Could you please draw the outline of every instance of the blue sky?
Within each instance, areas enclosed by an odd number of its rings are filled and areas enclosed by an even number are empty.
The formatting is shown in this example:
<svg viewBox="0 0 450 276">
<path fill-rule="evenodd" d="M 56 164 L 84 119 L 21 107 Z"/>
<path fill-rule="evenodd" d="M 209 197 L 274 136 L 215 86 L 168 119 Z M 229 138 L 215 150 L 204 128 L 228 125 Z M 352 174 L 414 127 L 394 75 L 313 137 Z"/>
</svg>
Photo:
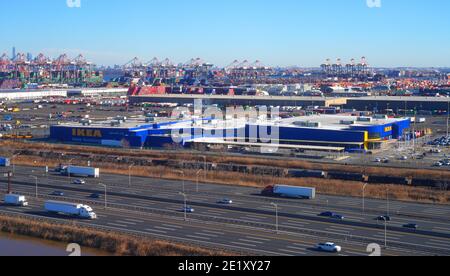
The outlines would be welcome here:
<svg viewBox="0 0 450 276">
<path fill-rule="evenodd" d="M 63 51 L 74 57 L 79 53 L 83 53 L 89 59 L 99 64 L 122 64 L 136 56 L 146 61 L 154 57 L 169 58 L 177 62 L 184 62 L 193 57 L 199 57 L 218 65 L 227 65 L 235 59 L 261 60 L 264 64 L 286 66 L 318 66 L 327 58 L 335 59 L 339 57 L 346 61 L 366 55 L 370 64 L 377 66 L 450 66 L 450 0 L 381 0 L 381 8 L 368 8 L 366 0 L 160 0 L 81 0 L 81 8 L 68 8 L 65 0 L 1 0 L 0 5 L 2 12 L 0 19 L 0 52 L 11 53 L 11 47 L 15 46 L 20 52 L 44 53 L 54 57 Z"/>
</svg>

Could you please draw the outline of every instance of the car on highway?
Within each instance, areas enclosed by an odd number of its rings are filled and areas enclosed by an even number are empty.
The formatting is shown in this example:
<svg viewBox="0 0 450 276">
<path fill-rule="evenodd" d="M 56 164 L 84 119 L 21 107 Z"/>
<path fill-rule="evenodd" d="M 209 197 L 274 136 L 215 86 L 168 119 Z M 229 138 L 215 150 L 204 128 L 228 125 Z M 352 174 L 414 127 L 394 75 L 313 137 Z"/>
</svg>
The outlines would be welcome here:
<svg viewBox="0 0 450 276">
<path fill-rule="evenodd" d="M 418 224 L 412 223 L 408 224 L 403 225 L 403 228 L 411 229 L 413 230 L 417 230 L 419 228 Z"/>
<path fill-rule="evenodd" d="M 340 220 L 344 220 L 345 218 L 343 215 L 335 214 L 331 217 L 334 219 Z"/>
<path fill-rule="evenodd" d="M 98 193 L 94 193 L 89 196 L 89 197 L 93 199 L 97 199 L 101 198 L 101 195 Z"/>
<path fill-rule="evenodd" d="M 332 212 L 326 211 L 328 212 L 323 212 L 319 214 L 319 216 L 324 217 L 333 217 L 335 214 Z"/>
<path fill-rule="evenodd" d="M 65 195 L 64 192 L 60 191 L 55 191 L 50 194 L 52 196 L 64 196 Z"/>
<path fill-rule="evenodd" d="M 437 167 L 442 167 L 443 165 L 443 163 L 441 162 L 437 162 L 432 166 Z"/>
<path fill-rule="evenodd" d="M 225 198 L 217 202 L 220 204 L 229 205 L 233 204 L 233 201 L 230 199 Z"/>
<path fill-rule="evenodd" d="M 86 183 L 86 181 L 82 179 L 77 179 L 73 181 L 73 184 L 78 185 L 85 185 Z"/>
<path fill-rule="evenodd" d="M 387 221 L 387 222 L 391 221 L 391 217 L 389 216 L 383 215 L 378 217 L 377 216 L 376 220 L 381 221 Z"/>
<path fill-rule="evenodd" d="M 408 159 L 408 157 L 406 156 L 400 156 L 399 159 L 401 161 L 407 161 Z"/>
<path fill-rule="evenodd" d="M 390 163 L 390 159 L 388 158 L 383 158 L 382 163 L 386 163 L 384 164 Z"/>
<path fill-rule="evenodd" d="M 187 206 L 183 208 L 182 211 L 183 212 L 190 213 L 194 213 L 195 211 L 195 209 L 189 206 Z"/>
<path fill-rule="evenodd" d="M 377 158 L 373 161 L 376 163 L 382 163 L 382 159 L 381 158 Z"/>
<path fill-rule="evenodd" d="M 320 251 L 335 253 L 338 253 L 342 251 L 342 248 L 339 246 L 333 243 L 327 242 L 329 243 L 321 243 L 316 246 L 316 249 Z"/>
</svg>

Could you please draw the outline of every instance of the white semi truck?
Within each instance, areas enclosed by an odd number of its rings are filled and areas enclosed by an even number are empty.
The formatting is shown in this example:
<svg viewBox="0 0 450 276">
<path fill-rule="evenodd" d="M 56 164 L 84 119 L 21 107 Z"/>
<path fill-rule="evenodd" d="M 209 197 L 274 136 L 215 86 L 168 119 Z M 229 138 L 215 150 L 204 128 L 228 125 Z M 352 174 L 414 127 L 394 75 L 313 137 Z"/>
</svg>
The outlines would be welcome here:
<svg viewBox="0 0 450 276">
<path fill-rule="evenodd" d="M 96 178 L 100 178 L 100 169 L 98 168 L 89 167 L 71 166 L 65 166 L 57 169 L 62 175 L 81 176 Z"/>
<path fill-rule="evenodd" d="M 315 188 L 301 187 L 293 186 L 279 185 L 275 185 L 273 186 L 269 186 L 265 188 L 262 192 L 262 195 L 267 196 L 276 196 L 290 198 L 298 198 L 315 199 L 316 195 L 316 192 Z"/>
<path fill-rule="evenodd" d="M 47 201 L 45 204 L 45 209 L 47 212 L 65 215 L 68 216 L 72 216 L 85 219 L 89 219 L 93 220 L 97 218 L 96 214 L 91 207 L 86 205 L 80 204 L 63 202 L 55 201 Z"/>
<path fill-rule="evenodd" d="M 4 198 L 4 201 L 5 205 L 8 205 L 22 207 L 28 206 L 28 203 L 25 197 L 25 196 L 13 194 L 6 194 Z"/>
</svg>

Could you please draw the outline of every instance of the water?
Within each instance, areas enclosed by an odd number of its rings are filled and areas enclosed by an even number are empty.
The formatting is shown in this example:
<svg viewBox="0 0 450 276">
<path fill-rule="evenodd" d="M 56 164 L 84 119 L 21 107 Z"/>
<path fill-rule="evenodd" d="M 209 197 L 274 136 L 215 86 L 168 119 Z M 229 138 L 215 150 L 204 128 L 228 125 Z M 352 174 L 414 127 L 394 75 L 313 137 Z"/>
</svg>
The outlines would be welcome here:
<svg viewBox="0 0 450 276">
<path fill-rule="evenodd" d="M 33 238 L 15 235 L 0 233 L 0 256 L 68 256 L 72 253 L 66 252 L 67 244 L 58 242 L 54 242 Z M 98 250 L 93 249 L 81 248 L 81 256 L 106 256 L 111 255 L 106 252 Z"/>
</svg>

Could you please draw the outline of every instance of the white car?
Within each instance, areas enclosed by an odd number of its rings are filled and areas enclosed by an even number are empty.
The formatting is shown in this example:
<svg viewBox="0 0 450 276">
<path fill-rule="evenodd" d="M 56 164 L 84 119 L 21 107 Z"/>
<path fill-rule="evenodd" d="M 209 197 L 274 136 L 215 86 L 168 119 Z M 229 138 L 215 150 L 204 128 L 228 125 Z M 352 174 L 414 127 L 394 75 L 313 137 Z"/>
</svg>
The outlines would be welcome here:
<svg viewBox="0 0 450 276">
<path fill-rule="evenodd" d="M 342 248 L 333 243 L 322 243 L 317 245 L 317 250 L 323 251 L 326 252 L 338 253 L 342 251 Z"/>
<path fill-rule="evenodd" d="M 382 159 L 381 158 L 377 158 L 373 161 L 376 163 L 382 163 Z"/>
<path fill-rule="evenodd" d="M 73 184 L 78 185 L 85 185 L 86 183 L 87 182 L 81 179 L 77 179 L 73 181 Z"/>
</svg>

